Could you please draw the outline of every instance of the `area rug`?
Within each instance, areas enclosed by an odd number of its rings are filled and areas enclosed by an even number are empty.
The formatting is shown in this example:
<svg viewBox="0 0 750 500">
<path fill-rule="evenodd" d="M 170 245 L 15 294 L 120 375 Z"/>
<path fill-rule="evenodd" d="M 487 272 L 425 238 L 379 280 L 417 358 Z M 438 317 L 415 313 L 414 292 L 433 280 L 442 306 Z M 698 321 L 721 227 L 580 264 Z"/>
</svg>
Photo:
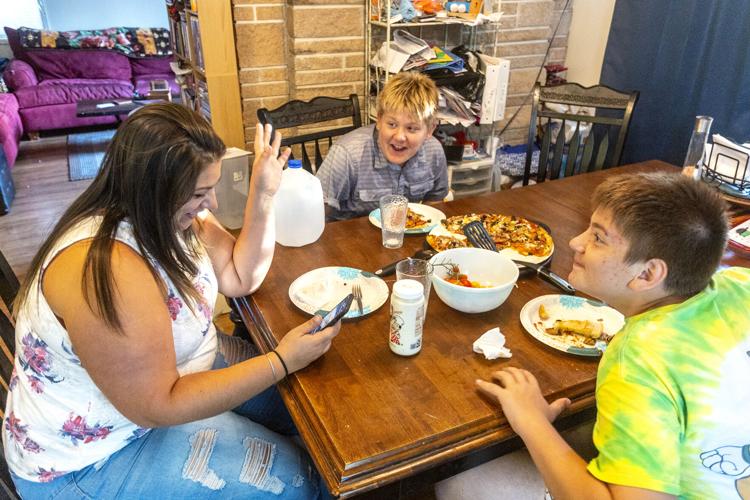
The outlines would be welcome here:
<svg viewBox="0 0 750 500">
<path fill-rule="evenodd" d="M 68 152 L 69 178 L 71 181 L 75 181 L 93 178 L 97 174 L 105 154 L 106 149 L 114 134 L 115 129 L 74 134 L 68 135 L 68 144 L 67 148 Z"/>
</svg>

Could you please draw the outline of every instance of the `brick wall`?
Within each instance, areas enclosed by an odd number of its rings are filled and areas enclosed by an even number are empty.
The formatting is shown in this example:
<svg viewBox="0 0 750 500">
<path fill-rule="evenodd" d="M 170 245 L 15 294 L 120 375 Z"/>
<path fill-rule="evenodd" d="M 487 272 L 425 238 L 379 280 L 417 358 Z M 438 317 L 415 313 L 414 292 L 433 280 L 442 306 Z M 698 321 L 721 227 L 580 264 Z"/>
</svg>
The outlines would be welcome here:
<svg viewBox="0 0 750 500">
<path fill-rule="evenodd" d="M 233 0 L 233 6 L 246 140 L 248 148 L 252 147 L 257 108 L 263 107 L 274 108 L 292 99 L 307 100 L 318 95 L 345 97 L 351 93 L 364 94 L 365 30 L 364 24 L 365 0 Z M 572 10 L 572 1 L 564 13 L 565 0 L 503 0 L 501 9 L 504 14 L 499 26 L 490 28 L 479 27 L 475 40 L 484 53 L 511 59 L 511 74 L 505 121 L 519 108 L 533 84 L 547 48 L 547 42 L 559 20 L 562 20 L 546 62 L 563 64 Z M 502 140 L 509 143 L 523 142 L 528 129 L 529 107 L 528 101 L 522 108 L 514 122 L 504 133 Z M 440 40 L 446 38 L 443 28 L 424 27 L 422 37 Z M 451 28 L 447 38 L 451 41 L 460 36 L 460 29 Z M 373 49 L 377 49 L 378 43 L 373 40 Z"/>
</svg>

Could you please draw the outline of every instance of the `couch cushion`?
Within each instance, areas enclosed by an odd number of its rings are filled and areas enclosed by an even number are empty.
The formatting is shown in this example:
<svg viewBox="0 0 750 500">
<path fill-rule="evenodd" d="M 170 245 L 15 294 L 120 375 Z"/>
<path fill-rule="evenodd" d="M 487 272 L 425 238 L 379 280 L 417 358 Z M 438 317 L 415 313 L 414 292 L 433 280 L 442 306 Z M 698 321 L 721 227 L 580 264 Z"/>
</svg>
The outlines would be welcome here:
<svg viewBox="0 0 750 500">
<path fill-rule="evenodd" d="M 5 93 L 0 93 L 0 142 L 9 166 L 13 165 L 17 156 L 19 143 L 21 137 L 23 133 L 22 123 L 19 114 L 19 108 L 16 98 L 13 94 Z"/>
<path fill-rule="evenodd" d="M 143 75 L 150 75 L 155 74 L 159 75 L 168 74 L 174 77 L 170 67 L 170 62 L 175 59 L 171 56 L 167 56 L 165 57 L 156 57 L 134 58 L 129 58 L 132 74 L 132 78 L 135 79 Z"/>
<path fill-rule="evenodd" d="M 39 50 L 26 50 L 26 59 L 35 69 L 40 80 L 57 79 L 77 79 L 82 78 L 97 79 L 130 80 L 132 76 L 129 60 L 126 56 L 113 52 L 98 50 L 68 49 L 39 49 Z"/>
<path fill-rule="evenodd" d="M 19 89 L 15 94 L 20 108 L 25 108 L 70 103 L 75 103 L 81 100 L 90 99 L 129 98 L 133 96 L 133 86 L 129 81 L 98 79 L 61 79 L 44 81 L 36 86 Z"/>
</svg>

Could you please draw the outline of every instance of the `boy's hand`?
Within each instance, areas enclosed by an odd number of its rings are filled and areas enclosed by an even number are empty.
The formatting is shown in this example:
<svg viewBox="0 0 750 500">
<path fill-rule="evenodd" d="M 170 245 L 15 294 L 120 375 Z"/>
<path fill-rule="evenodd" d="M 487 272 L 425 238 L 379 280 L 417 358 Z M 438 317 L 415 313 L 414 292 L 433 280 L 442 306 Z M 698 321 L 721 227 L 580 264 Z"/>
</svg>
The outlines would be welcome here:
<svg viewBox="0 0 750 500">
<path fill-rule="evenodd" d="M 523 437 L 525 429 L 532 427 L 539 418 L 543 418 L 550 422 L 554 421 L 560 413 L 570 405 L 570 400 L 566 398 L 559 399 L 550 404 L 543 397 L 536 378 L 528 371 L 511 367 L 493 373 L 492 377 L 497 383 L 477 379 L 476 384 L 479 390 L 500 404 L 505 415 L 514 431 Z"/>
</svg>

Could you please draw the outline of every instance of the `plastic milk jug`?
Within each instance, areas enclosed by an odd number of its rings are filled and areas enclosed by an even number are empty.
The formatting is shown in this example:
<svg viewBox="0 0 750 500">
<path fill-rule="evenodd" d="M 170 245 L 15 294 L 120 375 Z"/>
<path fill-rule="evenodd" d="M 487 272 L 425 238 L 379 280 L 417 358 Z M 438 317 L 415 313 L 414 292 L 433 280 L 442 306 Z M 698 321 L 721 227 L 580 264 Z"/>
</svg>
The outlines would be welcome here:
<svg viewBox="0 0 750 500">
<path fill-rule="evenodd" d="M 303 169 L 300 160 L 289 160 L 287 169 L 283 170 L 279 189 L 275 196 L 276 240 L 281 245 L 293 247 L 298 247 L 314 242 L 319 238 L 323 231 L 325 223 L 324 202 L 322 188 L 320 182 L 315 176 Z"/>
</svg>

